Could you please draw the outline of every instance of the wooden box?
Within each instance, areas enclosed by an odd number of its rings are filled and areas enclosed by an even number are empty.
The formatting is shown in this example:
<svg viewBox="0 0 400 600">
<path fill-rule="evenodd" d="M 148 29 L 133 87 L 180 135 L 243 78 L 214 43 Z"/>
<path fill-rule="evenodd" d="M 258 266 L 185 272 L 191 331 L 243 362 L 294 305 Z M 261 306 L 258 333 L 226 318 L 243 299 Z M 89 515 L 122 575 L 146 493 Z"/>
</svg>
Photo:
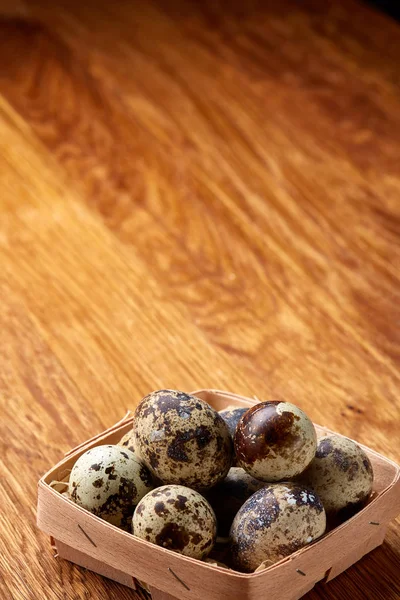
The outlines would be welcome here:
<svg viewBox="0 0 400 600">
<path fill-rule="evenodd" d="M 400 468 L 392 461 L 363 446 L 372 463 L 374 471 L 373 495 L 366 507 L 350 519 L 318 540 L 261 572 L 244 574 L 191 559 L 136 538 L 86 511 L 49 486 L 52 481 L 61 479 L 83 452 L 97 445 L 115 443 L 133 426 L 131 416 L 71 451 L 39 481 L 37 520 L 39 528 L 50 536 L 59 556 L 135 589 L 140 582 L 145 582 L 154 600 L 216 600 L 228 598 L 232 600 L 263 599 L 297 600 L 321 580 L 328 582 L 383 542 L 387 525 L 400 511 Z M 201 390 L 193 393 L 219 410 L 229 405 L 250 406 L 256 402 L 227 392 L 211 390 Z M 317 433 L 333 433 L 325 428 L 316 425 Z"/>
</svg>

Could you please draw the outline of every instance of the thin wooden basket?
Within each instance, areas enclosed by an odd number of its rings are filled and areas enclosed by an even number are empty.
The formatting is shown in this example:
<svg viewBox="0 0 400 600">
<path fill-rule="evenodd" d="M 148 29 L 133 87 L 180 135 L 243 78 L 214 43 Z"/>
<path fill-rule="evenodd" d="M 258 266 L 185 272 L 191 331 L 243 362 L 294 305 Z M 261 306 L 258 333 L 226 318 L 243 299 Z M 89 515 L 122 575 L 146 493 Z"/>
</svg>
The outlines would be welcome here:
<svg viewBox="0 0 400 600">
<path fill-rule="evenodd" d="M 132 426 L 133 417 L 127 417 L 106 431 L 72 450 L 54 467 L 39 480 L 37 522 L 40 529 L 51 536 L 52 544 L 59 556 L 136 590 L 139 582 L 145 582 L 154 600 L 219 600 L 226 597 L 232 600 L 263 599 L 297 600 L 323 579 L 327 583 L 383 542 L 388 523 L 400 513 L 400 466 L 363 445 L 372 463 L 374 471 L 373 494 L 368 504 L 354 516 L 313 543 L 260 572 L 244 574 L 186 557 L 137 538 L 97 517 L 70 501 L 50 485 L 55 480 L 61 480 L 82 453 L 95 446 L 116 443 Z M 193 393 L 210 404 L 219 411 L 229 405 L 252 406 L 256 401 L 230 393 L 214 390 L 201 390 Z M 316 425 L 317 434 L 333 433 L 327 429 Z"/>
</svg>

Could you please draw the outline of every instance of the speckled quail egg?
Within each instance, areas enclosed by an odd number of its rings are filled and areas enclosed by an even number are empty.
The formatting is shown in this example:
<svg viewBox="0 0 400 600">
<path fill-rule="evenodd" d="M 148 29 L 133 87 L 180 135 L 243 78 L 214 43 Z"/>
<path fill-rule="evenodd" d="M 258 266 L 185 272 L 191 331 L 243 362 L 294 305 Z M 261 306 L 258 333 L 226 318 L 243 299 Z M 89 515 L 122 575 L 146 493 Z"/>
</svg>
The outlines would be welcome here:
<svg viewBox="0 0 400 600">
<path fill-rule="evenodd" d="M 248 408 L 233 406 L 229 406 L 225 409 L 218 412 L 222 417 L 227 425 L 233 441 L 235 434 L 237 425 L 240 419 L 243 415 L 248 409 Z M 236 467 L 236 457 L 234 454 L 233 458 L 232 465 Z"/>
<path fill-rule="evenodd" d="M 319 497 L 312 491 L 291 481 L 266 486 L 252 495 L 239 510 L 232 524 L 230 535 L 232 561 L 235 569 L 245 572 L 254 572 L 261 563 L 269 560 L 273 564 L 321 536 L 325 532 L 326 522 L 326 515 Z"/>
<path fill-rule="evenodd" d="M 337 435 L 323 436 L 319 441 L 315 457 L 306 471 L 299 476 L 299 480 L 316 491 L 320 497 L 329 516 L 340 513 L 345 518 L 355 513 L 371 494 L 373 481 L 373 471 L 371 463 L 366 453 L 360 446 L 350 439 Z"/>
<path fill-rule="evenodd" d="M 235 434 L 237 425 L 240 419 L 243 415 L 248 409 L 247 407 L 230 406 L 218 412 L 222 417 L 227 425 L 230 433 L 233 439 Z"/>
<path fill-rule="evenodd" d="M 217 521 L 218 535 L 223 538 L 228 536 L 234 518 L 240 508 L 244 503 L 253 493 L 266 485 L 265 483 L 255 479 L 241 468 L 237 467 L 232 467 L 229 471 L 225 479 L 223 480 L 210 490 L 206 492 L 205 496 L 210 503 L 217 517 Z"/>
<path fill-rule="evenodd" d="M 267 482 L 279 481 L 292 478 L 305 470 L 315 456 L 317 441 L 314 425 L 303 411 L 291 403 L 275 401 L 260 402 L 251 408 L 241 417 L 235 433 L 235 450 L 237 461 L 237 465 L 243 468 L 255 478 Z"/>
<path fill-rule="evenodd" d="M 133 434 L 133 429 L 131 429 L 121 438 L 117 445 L 126 447 L 130 450 L 135 453 L 134 443 Z"/>
<path fill-rule="evenodd" d="M 136 408 L 134 422 L 134 445 L 137 453 L 154 475 L 164 483 L 180 484 L 197 489 L 205 489 L 211 487 L 225 477 L 231 465 L 233 449 L 229 431 L 222 417 L 208 404 L 198 398 L 182 392 L 173 390 L 160 390 L 147 395 Z"/>
<path fill-rule="evenodd" d="M 68 492 L 71 499 L 82 507 L 113 524 L 125 528 L 127 521 L 132 515 L 135 506 L 143 496 L 153 488 L 151 475 L 145 465 L 138 461 L 133 453 L 127 448 L 116 445 L 105 445 L 93 448 L 84 453 L 76 462 L 73 467 L 70 475 Z"/>
<path fill-rule="evenodd" d="M 197 492 L 184 486 L 176 485 L 166 485 L 149 492 L 138 504 L 132 519 L 132 531 L 134 535 L 160 546 L 193 558 L 202 559 L 209 554 L 214 544 L 216 536 L 216 520 L 213 510 L 204 497 Z"/>
</svg>

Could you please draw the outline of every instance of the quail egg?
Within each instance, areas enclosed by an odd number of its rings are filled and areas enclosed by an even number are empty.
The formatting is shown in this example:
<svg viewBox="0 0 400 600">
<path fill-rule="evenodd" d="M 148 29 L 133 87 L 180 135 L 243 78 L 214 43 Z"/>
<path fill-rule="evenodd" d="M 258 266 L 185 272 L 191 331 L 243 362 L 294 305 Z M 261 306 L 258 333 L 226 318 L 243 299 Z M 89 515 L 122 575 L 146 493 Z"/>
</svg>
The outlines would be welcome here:
<svg viewBox="0 0 400 600">
<path fill-rule="evenodd" d="M 253 572 L 263 563 L 269 561 L 273 564 L 321 536 L 325 532 L 326 522 L 326 515 L 322 504 L 319 498 L 313 491 L 290 482 L 284 482 L 266 486 L 253 494 L 239 510 L 232 524 L 230 535 L 232 561 L 235 568 L 240 571 L 247 572 Z"/>
<path fill-rule="evenodd" d="M 222 417 L 227 425 L 233 441 L 236 430 L 237 425 L 240 419 L 243 415 L 248 409 L 248 408 L 233 406 L 229 406 L 225 409 L 218 412 Z M 234 455 L 232 463 L 236 467 L 236 457 Z"/>
<path fill-rule="evenodd" d="M 197 492 L 184 486 L 176 485 L 164 485 L 150 492 L 140 501 L 136 508 L 132 521 L 132 531 L 134 535 L 160 546 L 193 558 L 202 559 L 208 555 L 213 547 L 216 536 L 216 519 L 213 511 L 206 499 Z"/>
<path fill-rule="evenodd" d="M 304 471 L 314 457 L 316 452 L 317 440 L 315 429 L 312 422 L 303 411 L 291 403 L 275 401 L 269 401 L 260 403 L 247 410 L 238 423 L 235 435 L 235 450 L 237 461 L 237 465 L 243 468 L 251 475 L 257 479 L 267 482 L 279 481 L 292 478 Z"/>
<path fill-rule="evenodd" d="M 118 443 L 117 445 L 126 447 L 133 452 L 135 452 L 135 451 L 133 443 L 133 430 L 131 429 L 124 435 Z"/>
<path fill-rule="evenodd" d="M 236 467 L 232 467 L 224 480 L 219 483 L 206 493 L 206 498 L 210 503 L 217 517 L 218 529 L 218 535 L 223 538 L 228 536 L 234 518 L 240 508 L 244 503 L 253 493 L 266 485 L 265 483 L 255 479 L 241 468 Z"/>
<path fill-rule="evenodd" d="M 134 442 L 135 450 L 154 475 L 164 483 L 180 484 L 197 489 L 205 489 L 213 486 L 225 477 L 231 465 L 233 451 L 231 438 L 227 426 L 221 416 L 208 404 L 198 398 L 182 392 L 173 390 L 160 390 L 150 394 L 143 399 L 135 411 L 134 430 Z"/>
<path fill-rule="evenodd" d="M 129 449 L 116 445 L 106 445 L 93 448 L 81 455 L 72 468 L 69 480 L 69 497 L 80 506 L 109 522 L 118 526 L 125 527 L 127 519 L 131 517 L 135 506 L 143 496 L 153 488 L 151 475 L 145 465 L 138 461 L 135 456 Z"/>
<path fill-rule="evenodd" d="M 235 433 L 238 422 L 245 412 L 249 409 L 245 407 L 229 406 L 228 407 L 218 412 L 224 420 L 227 425 L 232 438 L 234 438 Z"/>
<path fill-rule="evenodd" d="M 315 457 L 306 471 L 299 476 L 300 481 L 315 490 L 320 497 L 329 516 L 340 513 L 345 517 L 350 516 L 359 509 L 371 494 L 373 481 L 373 471 L 371 463 L 366 453 L 360 446 L 350 439 L 336 435 L 329 435 L 319 439 Z"/>
</svg>

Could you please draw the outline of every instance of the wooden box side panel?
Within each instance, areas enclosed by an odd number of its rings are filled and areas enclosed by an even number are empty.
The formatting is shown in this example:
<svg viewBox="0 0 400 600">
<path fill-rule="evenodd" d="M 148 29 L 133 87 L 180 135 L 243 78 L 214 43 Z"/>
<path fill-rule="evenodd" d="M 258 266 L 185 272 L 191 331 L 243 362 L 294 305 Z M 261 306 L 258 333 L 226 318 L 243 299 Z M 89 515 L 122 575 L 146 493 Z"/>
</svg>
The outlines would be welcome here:
<svg viewBox="0 0 400 600">
<path fill-rule="evenodd" d="M 58 556 L 73 563 L 90 570 L 98 574 L 122 584 L 133 589 L 136 589 L 134 578 L 129 574 L 108 565 L 105 561 L 101 561 L 92 557 L 92 556 L 67 545 L 58 540 L 54 540 Z"/>
<path fill-rule="evenodd" d="M 303 566 L 301 574 L 294 570 L 295 565 L 291 565 L 290 572 L 296 582 L 295 589 L 288 589 L 282 590 L 280 578 L 274 582 L 275 590 L 270 590 L 271 597 L 279 595 L 280 600 L 297 600 L 314 587 L 316 583 L 325 578 L 327 583 L 369 552 L 381 544 L 385 534 L 385 528 L 379 528 L 366 545 L 350 548 L 344 557 L 339 557 L 333 565 L 325 572 L 324 567 L 309 558 Z M 133 589 L 137 589 L 137 582 L 133 576 L 111 567 L 104 562 L 95 559 L 91 556 L 68 546 L 60 541 L 55 540 L 58 555 L 63 558 L 103 576 L 114 580 Z M 175 597 L 154 587 L 150 586 L 153 600 L 174 600 Z M 267 589 L 263 580 L 260 587 L 258 582 L 249 592 L 249 597 L 260 599 Z"/>
</svg>

